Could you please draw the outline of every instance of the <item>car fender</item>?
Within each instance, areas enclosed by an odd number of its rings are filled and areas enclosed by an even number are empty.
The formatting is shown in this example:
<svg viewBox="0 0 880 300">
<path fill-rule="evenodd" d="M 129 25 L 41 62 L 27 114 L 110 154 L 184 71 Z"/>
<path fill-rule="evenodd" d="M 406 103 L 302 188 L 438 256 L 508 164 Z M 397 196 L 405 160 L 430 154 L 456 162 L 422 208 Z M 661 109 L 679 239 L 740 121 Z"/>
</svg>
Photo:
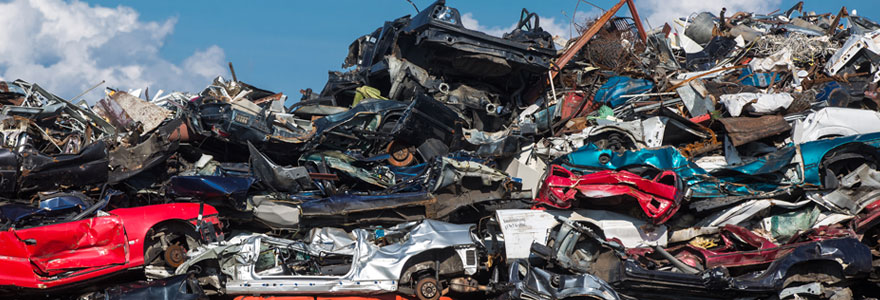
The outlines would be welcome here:
<svg viewBox="0 0 880 300">
<path fill-rule="evenodd" d="M 172 203 L 168 204 L 151 205 L 133 208 L 123 208 L 112 210 L 109 213 L 119 216 L 123 221 L 130 249 L 130 255 L 129 266 L 139 266 L 144 264 L 144 242 L 149 229 L 162 222 L 172 220 L 178 220 L 193 224 L 193 230 L 199 217 L 200 203 Z M 218 211 L 213 207 L 204 203 L 204 209 L 202 212 L 202 219 L 219 227 Z"/>
</svg>

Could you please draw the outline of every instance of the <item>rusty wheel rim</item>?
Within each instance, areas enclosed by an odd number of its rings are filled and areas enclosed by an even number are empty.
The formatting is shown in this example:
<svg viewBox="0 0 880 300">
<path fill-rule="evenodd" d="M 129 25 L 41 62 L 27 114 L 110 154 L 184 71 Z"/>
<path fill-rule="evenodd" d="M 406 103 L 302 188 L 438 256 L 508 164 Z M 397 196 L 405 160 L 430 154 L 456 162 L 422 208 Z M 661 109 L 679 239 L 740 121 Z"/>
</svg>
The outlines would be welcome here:
<svg viewBox="0 0 880 300">
<path fill-rule="evenodd" d="M 419 292 L 423 299 L 432 299 L 436 297 L 439 291 L 437 285 L 432 281 L 428 281 L 421 285 Z"/>
<path fill-rule="evenodd" d="M 390 155 L 388 159 L 389 163 L 395 166 L 402 167 L 410 165 L 415 159 L 412 151 L 407 146 L 397 142 L 393 141 L 389 143 L 386 149 L 386 153 Z"/>
<path fill-rule="evenodd" d="M 175 268 L 181 265 L 186 259 L 186 249 L 182 246 L 178 244 L 175 244 L 168 246 L 164 253 L 164 258 L 167 265 L 171 267 Z"/>
</svg>

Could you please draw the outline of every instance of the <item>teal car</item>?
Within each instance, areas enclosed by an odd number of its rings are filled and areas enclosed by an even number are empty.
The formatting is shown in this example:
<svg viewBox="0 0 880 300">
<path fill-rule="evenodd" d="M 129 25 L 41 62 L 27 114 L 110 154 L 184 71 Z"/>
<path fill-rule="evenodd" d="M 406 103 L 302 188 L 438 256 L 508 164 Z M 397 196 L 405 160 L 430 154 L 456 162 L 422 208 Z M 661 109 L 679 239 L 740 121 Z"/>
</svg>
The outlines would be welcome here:
<svg viewBox="0 0 880 300">
<path fill-rule="evenodd" d="M 684 156 L 675 148 L 670 146 L 619 152 L 599 148 L 591 143 L 552 162 L 575 172 L 589 173 L 601 170 L 614 170 L 644 168 L 652 168 L 675 171 L 688 185 L 692 198 L 704 198 L 748 196 L 756 196 L 796 187 L 814 189 L 833 189 L 837 187 L 837 180 L 839 176 L 845 175 L 859 166 L 866 163 L 873 167 L 877 167 L 880 160 L 880 132 L 875 133 L 829 138 L 796 145 L 790 144 L 774 152 L 738 166 L 729 166 L 709 172 Z"/>
</svg>

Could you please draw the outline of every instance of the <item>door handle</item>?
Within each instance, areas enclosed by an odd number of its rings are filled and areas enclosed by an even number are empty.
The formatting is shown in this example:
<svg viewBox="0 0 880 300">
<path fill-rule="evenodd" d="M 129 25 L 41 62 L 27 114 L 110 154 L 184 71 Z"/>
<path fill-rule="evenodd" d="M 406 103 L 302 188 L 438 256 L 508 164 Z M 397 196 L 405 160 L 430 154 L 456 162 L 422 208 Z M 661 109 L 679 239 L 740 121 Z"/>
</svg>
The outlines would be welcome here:
<svg viewBox="0 0 880 300">
<path fill-rule="evenodd" d="M 35 239 L 31 238 L 32 239 L 26 239 L 22 241 L 27 245 L 34 245 L 38 242 Z"/>
</svg>

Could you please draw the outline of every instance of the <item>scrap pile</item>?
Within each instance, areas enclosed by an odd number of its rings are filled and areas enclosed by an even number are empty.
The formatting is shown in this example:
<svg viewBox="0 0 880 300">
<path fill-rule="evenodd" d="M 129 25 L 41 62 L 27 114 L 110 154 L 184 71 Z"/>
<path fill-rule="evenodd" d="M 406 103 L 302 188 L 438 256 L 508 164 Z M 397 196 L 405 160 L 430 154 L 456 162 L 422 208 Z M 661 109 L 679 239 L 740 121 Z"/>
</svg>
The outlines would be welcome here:
<svg viewBox="0 0 880 300">
<path fill-rule="evenodd" d="M 463 27 L 460 13 L 441 0 L 413 15 L 392 20 L 351 43 L 341 71 L 332 71 L 321 93 L 306 89 L 298 102 L 286 107 L 287 95 L 219 77 L 200 93 L 155 94 L 110 89 L 93 106 L 70 102 L 26 81 L 0 82 L 0 191 L 0 289 L 10 295 L 46 294 L 77 299 L 175 296 L 194 298 L 210 296 L 359 296 L 378 298 L 621 299 L 876 299 L 880 286 L 880 24 L 841 9 L 838 14 L 807 13 L 802 2 L 783 12 L 697 12 L 646 32 L 631 0 L 624 0 L 578 30 L 581 35 L 567 42 L 541 29 L 538 16 L 524 9 L 515 29 L 499 38 Z M 122 283 L 118 275 L 126 269 L 151 282 Z M 616 14 L 627 3 L 632 18 Z"/>
</svg>

